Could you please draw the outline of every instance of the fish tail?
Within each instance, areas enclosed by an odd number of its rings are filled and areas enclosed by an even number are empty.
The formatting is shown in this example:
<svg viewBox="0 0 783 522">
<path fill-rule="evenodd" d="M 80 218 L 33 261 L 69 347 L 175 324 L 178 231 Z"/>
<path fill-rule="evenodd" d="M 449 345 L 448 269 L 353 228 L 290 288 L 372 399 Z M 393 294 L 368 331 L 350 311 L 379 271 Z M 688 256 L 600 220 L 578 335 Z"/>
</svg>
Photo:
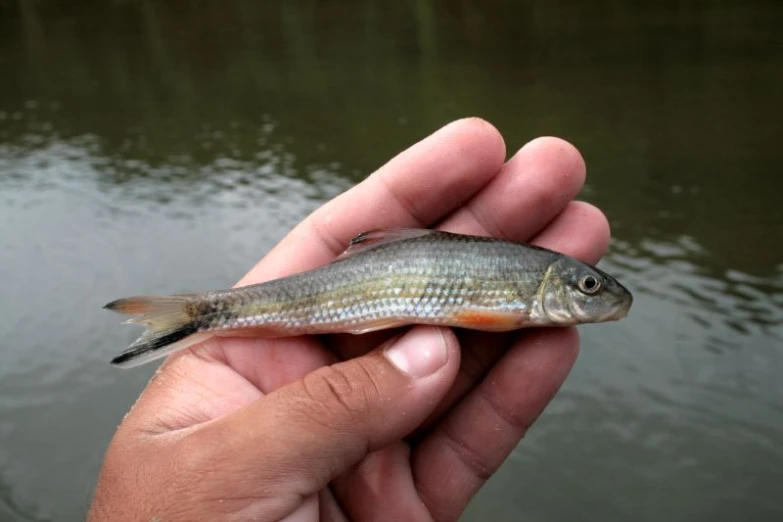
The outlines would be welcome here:
<svg viewBox="0 0 783 522">
<path fill-rule="evenodd" d="M 121 367 L 133 367 L 165 356 L 201 341 L 207 335 L 192 335 L 198 332 L 197 324 L 190 311 L 196 298 L 192 295 L 152 296 L 141 296 L 119 299 L 108 304 L 103 307 L 118 313 L 135 316 L 125 323 L 143 325 L 148 329 L 125 350 L 111 361 L 113 365 Z"/>
</svg>

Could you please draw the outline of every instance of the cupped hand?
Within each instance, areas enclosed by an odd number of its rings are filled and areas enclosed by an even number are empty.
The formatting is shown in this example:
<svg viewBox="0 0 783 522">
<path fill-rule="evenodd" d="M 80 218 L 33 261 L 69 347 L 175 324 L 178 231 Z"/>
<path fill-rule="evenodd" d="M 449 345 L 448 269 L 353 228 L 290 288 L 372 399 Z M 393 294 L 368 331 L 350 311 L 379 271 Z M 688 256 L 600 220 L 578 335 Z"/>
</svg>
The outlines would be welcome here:
<svg viewBox="0 0 783 522">
<path fill-rule="evenodd" d="M 492 334 L 419 326 L 358 336 L 301 337 L 271 340 L 252 338 L 214 338 L 167 359 L 116 432 L 106 455 L 90 513 L 90 520 L 297 520 L 457 520 L 473 495 L 508 456 L 562 384 L 578 353 L 578 337 L 575 328 L 530 329 L 512 333 Z M 609 243 L 609 227 L 602 213 L 592 205 L 572 201 L 584 182 L 585 166 L 575 147 L 554 137 L 532 140 L 504 164 L 505 147 L 498 130 L 480 119 L 455 121 L 400 154 L 361 183 L 322 206 L 304 220 L 240 281 L 240 285 L 256 283 L 326 264 L 342 251 L 352 236 L 372 228 L 425 227 L 536 243 L 595 264 Z"/>
</svg>

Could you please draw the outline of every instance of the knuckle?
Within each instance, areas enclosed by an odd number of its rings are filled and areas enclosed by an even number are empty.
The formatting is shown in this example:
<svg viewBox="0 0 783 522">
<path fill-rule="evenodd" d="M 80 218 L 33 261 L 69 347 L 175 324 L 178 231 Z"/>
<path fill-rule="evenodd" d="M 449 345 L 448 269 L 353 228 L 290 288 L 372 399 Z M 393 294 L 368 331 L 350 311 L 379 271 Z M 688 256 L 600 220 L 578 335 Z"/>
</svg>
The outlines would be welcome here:
<svg viewBox="0 0 783 522">
<path fill-rule="evenodd" d="M 520 438 L 524 437 L 530 428 L 534 420 L 527 415 L 521 415 L 514 412 L 514 406 L 504 403 L 501 394 L 481 393 L 477 396 L 486 406 L 488 411 L 492 412 L 499 421 L 504 424 L 511 432 L 516 434 Z"/>
<path fill-rule="evenodd" d="M 378 388 L 370 373 L 360 361 L 352 361 L 352 372 L 339 365 L 324 367 L 306 376 L 302 381 L 303 400 L 295 401 L 300 410 L 309 420 L 328 425 L 333 429 L 355 424 L 356 420 L 366 418 Z"/>
<path fill-rule="evenodd" d="M 315 237 L 332 252 L 336 256 L 344 249 L 344 245 L 335 235 L 327 224 L 326 218 L 322 217 L 324 213 L 320 211 L 317 211 L 306 220 Z"/>
<path fill-rule="evenodd" d="M 484 452 L 479 448 L 473 447 L 463 435 L 454 431 L 453 427 L 448 424 L 444 427 L 443 434 L 444 440 L 446 444 L 456 455 L 458 459 L 465 467 L 468 472 L 475 477 L 482 483 L 489 479 L 496 470 L 496 466 L 489 462 Z"/>
<path fill-rule="evenodd" d="M 339 409 L 350 414 L 360 413 L 361 405 L 356 399 L 355 385 L 350 377 L 343 372 L 330 366 L 307 378 L 303 382 L 306 393 L 313 403 L 322 404 L 333 409 Z"/>
</svg>

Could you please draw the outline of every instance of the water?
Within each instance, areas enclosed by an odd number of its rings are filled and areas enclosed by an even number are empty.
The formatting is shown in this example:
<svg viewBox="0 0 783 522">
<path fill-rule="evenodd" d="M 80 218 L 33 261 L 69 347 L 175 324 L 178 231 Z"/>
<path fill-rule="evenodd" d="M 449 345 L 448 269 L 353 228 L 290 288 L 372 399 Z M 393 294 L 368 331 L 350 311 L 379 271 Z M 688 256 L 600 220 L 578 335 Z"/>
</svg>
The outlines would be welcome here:
<svg viewBox="0 0 783 522">
<path fill-rule="evenodd" d="M 614 242 L 604 265 L 635 291 L 633 315 L 620 323 L 582 328 L 583 352 L 566 385 L 528 437 L 470 506 L 464 520 L 783 520 L 783 468 L 783 260 L 781 188 L 783 93 L 783 6 L 775 2 L 593 2 L 378 2 L 156 2 L 150 1 L 0 2 L 0 274 L 4 274 L 0 309 L 0 520 L 82 520 L 106 444 L 154 368 L 118 373 L 106 361 L 136 335 L 99 307 L 116 296 L 148 292 L 195 290 L 229 286 L 310 210 L 359 180 L 398 151 L 454 118 L 478 114 L 500 127 L 511 152 L 536 135 L 559 135 L 578 145 L 588 163 L 588 184 L 580 197 L 604 208 L 613 226 Z"/>
</svg>

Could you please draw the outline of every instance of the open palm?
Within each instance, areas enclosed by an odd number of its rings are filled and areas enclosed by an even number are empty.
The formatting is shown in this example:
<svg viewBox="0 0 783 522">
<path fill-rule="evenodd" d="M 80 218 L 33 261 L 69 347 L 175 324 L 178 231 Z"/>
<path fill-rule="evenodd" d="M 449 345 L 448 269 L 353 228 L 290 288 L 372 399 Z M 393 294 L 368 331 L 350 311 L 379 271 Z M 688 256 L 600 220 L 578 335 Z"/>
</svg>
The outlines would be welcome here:
<svg viewBox="0 0 783 522">
<path fill-rule="evenodd" d="M 411 391 L 411 396 L 383 397 L 383 383 L 361 388 L 332 366 L 335 362 L 355 359 L 404 334 L 402 329 L 359 336 L 298 337 L 285 339 L 215 338 L 168 359 L 117 432 L 107 456 L 91 514 L 95 521 L 123 514 L 166 515 L 160 519 L 293 520 L 456 520 L 474 494 L 505 459 L 556 392 L 572 366 L 578 350 L 578 336 L 574 328 L 534 329 L 500 335 L 416 327 L 412 332 L 424 346 L 437 332 L 448 346 L 451 367 L 430 384 L 440 392 Z M 352 237 L 365 230 L 396 227 L 424 227 L 531 242 L 595 263 L 608 245 L 609 229 L 603 214 L 592 205 L 572 201 L 583 185 L 585 169 L 581 156 L 570 144 L 552 137 L 531 141 L 506 163 L 503 139 L 494 127 L 479 119 L 455 121 L 399 155 L 360 184 L 319 208 L 299 225 L 241 280 L 240 285 L 256 283 L 326 264 L 340 253 Z M 287 410 L 264 405 L 275 394 L 306 397 L 286 402 Z M 306 380 L 317 370 L 324 386 Z M 372 367 L 365 370 L 372 383 Z"/>
</svg>

